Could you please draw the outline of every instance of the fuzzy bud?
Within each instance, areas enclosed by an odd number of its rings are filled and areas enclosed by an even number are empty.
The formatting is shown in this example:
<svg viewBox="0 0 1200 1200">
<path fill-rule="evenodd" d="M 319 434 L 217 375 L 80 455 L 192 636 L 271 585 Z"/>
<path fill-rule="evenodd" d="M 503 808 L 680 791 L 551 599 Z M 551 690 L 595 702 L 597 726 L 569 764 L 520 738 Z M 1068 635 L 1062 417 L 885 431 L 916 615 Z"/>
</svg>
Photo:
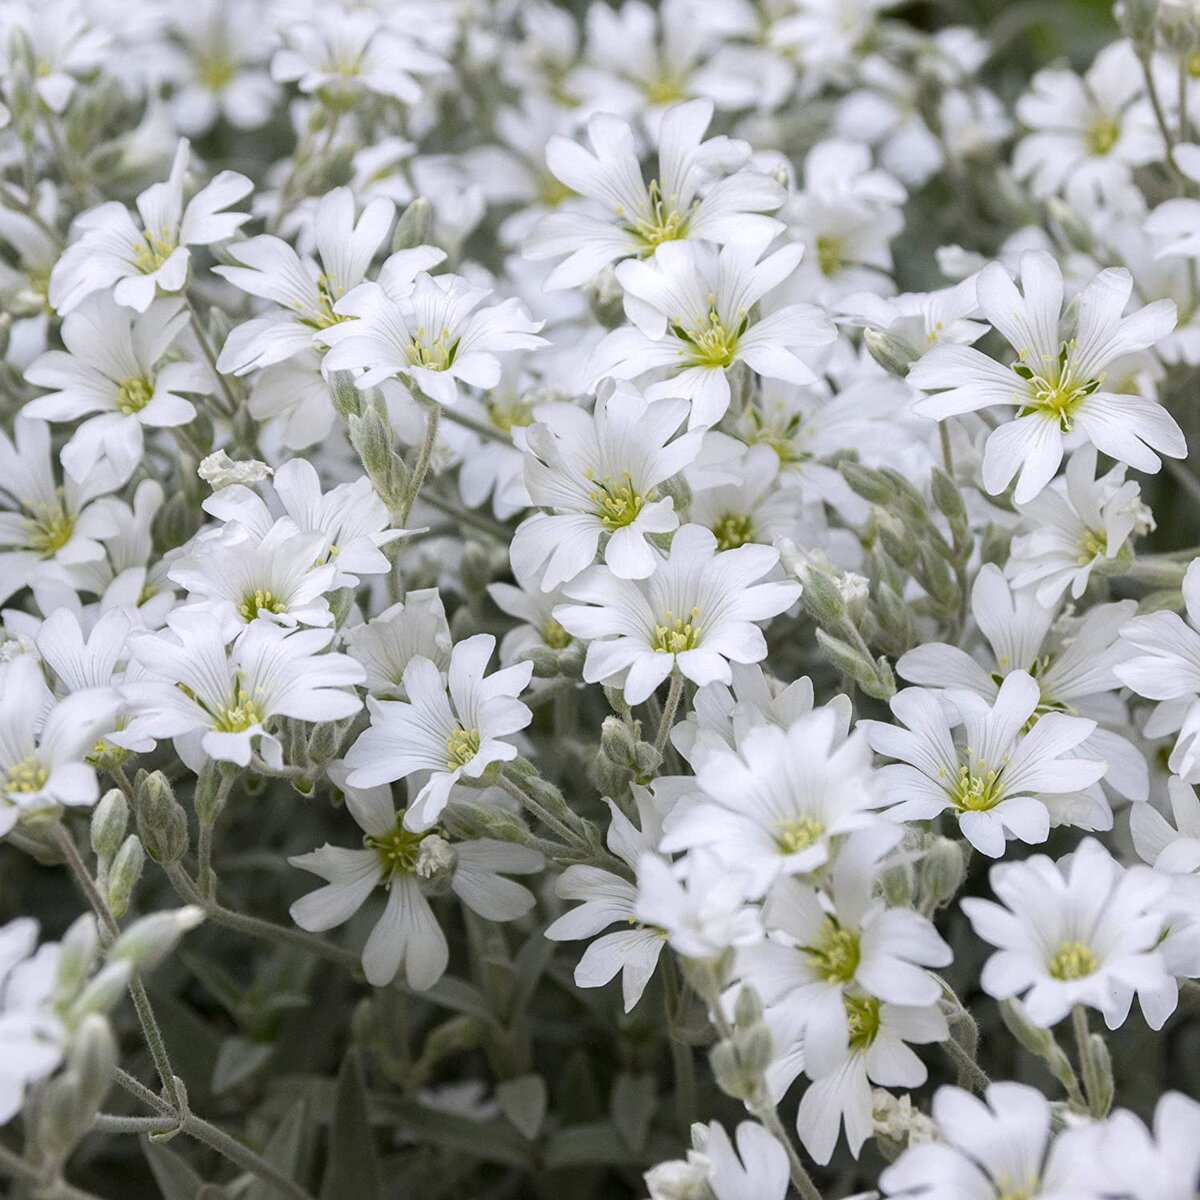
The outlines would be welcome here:
<svg viewBox="0 0 1200 1200">
<path fill-rule="evenodd" d="M 58 1003 L 63 1003 L 76 996 L 85 985 L 100 954 L 101 944 L 96 918 L 90 912 L 75 919 L 60 942 L 55 987 L 55 998 Z"/>
<path fill-rule="evenodd" d="M 94 810 L 90 828 L 90 841 L 92 849 L 99 861 L 103 863 L 110 861 L 120 848 L 124 839 L 129 819 L 129 806 L 122 792 L 115 788 L 108 791 L 101 799 Z"/>
<path fill-rule="evenodd" d="M 407 207 L 397 223 L 392 242 L 392 252 L 411 249 L 428 244 L 433 226 L 433 210 L 429 200 L 423 196 L 417 196 Z"/>
<path fill-rule="evenodd" d="M 162 772 L 156 770 L 140 779 L 135 790 L 136 816 L 139 835 L 147 851 L 154 860 L 165 866 L 176 864 L 187 851 L 189 842 L 187 814 L 176 800 L 170 783 Z"/>
<path fill-rule="evenodd" d="M 130 963 L 140 970 L 150 970 L 165 958 L 174 948 L 183 935 L 201 923 L 204 918 L 204 911 L 196 906 L 184 906 L 177 909 L 154 913 L 140 919 L 123 932 L 109 952 L 110 961 Z"/>
<path fill-rule="evenodd" d="M 353 374 L 348 371 L 338 371 L 332 373 L 329 379 L 330 396 L 335 410 L 343 419 L 361 416 L 363 396 L 356 385 Z"/>
<path fill-rule="evenodd" d="M 69 1022 L 78 1022 L 89 1014 L 107 1014 L 124 997 L 133 969 L 132 964 L 123 961 L 108 963 L 99 970 L 73 1002 L 68 1011 Z"/>
<path fill-rule="evenodd" d="M 920 865 L 920 876 L 923 893 L 938 908 L 952 900 L 962 885 L 965 875 L 965 859 L 959 843 L 943 837 L 938 837 L 926 853 Z"/>
<path fill-rule="evenodd" d="M 874 360 L 888 373 L 900 379 L 905 379 L 913 362 L 918 356 L 906 341 L 886 331 L 867 328 L 863 334 L 864 344 Z"/>
<path fill-rule="evenodd" d="M 133 892 L 142 875 L 145 861 L 145 850 L 136 835 L 130 835 L 121 847 L 110 868 L 107 884 L 106 900 L 114 916 L 119 919 L 128 912 Z"/>
</svg>

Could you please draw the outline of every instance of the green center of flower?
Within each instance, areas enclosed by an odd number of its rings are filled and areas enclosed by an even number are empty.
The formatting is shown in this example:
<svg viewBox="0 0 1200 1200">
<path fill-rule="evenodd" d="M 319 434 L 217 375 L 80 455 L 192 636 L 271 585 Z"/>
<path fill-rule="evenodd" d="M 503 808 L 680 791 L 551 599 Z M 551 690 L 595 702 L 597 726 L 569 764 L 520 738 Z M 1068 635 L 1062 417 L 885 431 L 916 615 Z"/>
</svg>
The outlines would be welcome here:
<svg viewBox="0 0 1200 1200">
<path fill-rule="evenodd" d="M 1078 551 L 1077 562 L 1080 566 L 1086 565 L 1100 557 L 1104 557 L 1107 553 L 1107 534 L 1103 531 L 1097 531 L 1089 528 L 1084 531 L 1077 544 Z"/>
<path fill-rule="evenodd" d="M 537 198 L 542 205 L 548 208 L 556 208 L 575 194 L 568 186 L 549 173 L 544 173 L 539 178 L 537 184 Z"/>
<path fill-rule="evenodd" d="M 701 628 L 698 623 L 699 613 L 698 608 L 693 608 L 687 620 L 676 616 L 669 611 L 664 615 L 662 623 L 655 626 L 651 642 L 652 649 L 658 653 L 677 654 L 695 649 L 700 644 Z"/>
<path fill-rule="evenodd" d="M 1092 155 L 1101 156 L 1106 155 L 1113 149 L 1120 137 L 1121 129 L 1119 122 L 1114 118 L 1106 114 L 1098 114 L 1089 122 L 1084 135 L 1085 144 Z"/>
<path fill-rule="evenodd" d="M 1026 396 L 1017 398 L 1024 401 L 1020 416 L 1036 413 L 1057 422 L 1062 432 L 1072 432 L 1074 413 L 1085 399 L 1099 389 L 1105 378 L 1082 379 L 1076 378 L 1070 356 L 1074 341 L 1063 344 L 1056 359 L 1051 359 L 1047 355 L 1039 372 L 1027 363 L 1027 351 L 1020 351 L 1019 361 L 1011 366 L 1014 373 L 1027 382 Z"/>
<path fill-rule="evenodd" d="M 649 184 L 650 207 L 648 217 L 634 219 L 631 225 L 626 226 L 628 232 L 640 240 L 644 254 L 649 255 L 662 243 L 681 239 L 687 236 L 691 213 L 678 210 L 677 206 L 678 196 L 664 197 L 659 182 L 655 180 Z M 625 209 L 619 206 L 616 213 L 620 219 L 626 216 Z"/>
<path fill-rule="evenodd" d="M 739 325 L 732 329 L 725 325 L 715 306 L 715 296 L 709 296 L 710 307 L 706 318 L 700 321 L 691 329 L 686 328 L 679 319 L 672 319 L 672 330 L 679 339 L 685 343 L 687 360 L 693 365 L 713 369 L 723 369 L 729 367 L 736 359 L 739 339 L 749 323 L 745 312 L 739 314 Z"/>
<path fill-rule="evenodd" d="M 827 917 L 819 940 L 816 944 L 804 948 L 804 952 L 811 966 L 821 978 L 830 983 L 847 984 L 853 979 L 861 958 L 860 936 L 855 931 L 843 928 L 831 917 Z"/>
<path fill-rule="evenodd" d="M 49 780 L 49 771 L 36 757 L 30 756 L 16 763 L 8 770 L 5 780 L 5 791 L 11 794 L 20 794 L 29 795 L 41 791 Z"/>
<path fill-rule="evenodd" d="M 162 266 L 176 249 L 174 238 L 170 230 L 164 227 L 156 237 L 151 231 L 146 231 L 141 239 L 134 243 L 132 247 L 134 263 L 140 273 L 151 274 Z"/>
<path fill-rule="evenodd" d="M 205 57 L 197 64 L 196 77 L 201 86 L 211 92 L 218 93 L 222 91 L 232 82 L 235 71 L 235 63 L 225 54 L 219 51 Z"/>
<path fill-rule="evenodd" d="M 286 602 L 276 597 L 270 590 L 257 589 L 252 593 L 247 595 L 238 609 L 239 614 L 244 621 L 248 622 L 252 621 L 263 611 L 272 614 L 279 614 L 287 611 Z"/>
<path fill-rule="evenodd" d="M 605 529 L 611 532 L 631 525 L 640 514 L 648 498 L 637 491 L 633 484 L 631 473 L 626 470 L 618 481 L 607 475 L 599 480 L 589 477 L 592 487 L 586 495 Z"/>
<path fill-rule="evenodd" d="M 318 303 L 316 312 L 302 318 L 304 323 L 315 329 L 323 330 L 344 322 L 351 318 L 334 312 L 333 307 L 342 297 L 344 290 L 337 287 L 326 274 L 322 273 L 317 280 Z M 303 308 L 298 301 L 295 307 Z"/>
<path fill-rule="evenodd" d="M 119 385 L 116 398 L 117 412 L 127 416 L 139 412 L 148 405 L 154 394 L 154 385 L 144 377 L 129 377 Z"/>
<path fill-rule="evenodd" d="M 449 330 L 445 328 L 437 338 L 429 341 L 425 327 L 420 327 L 407 347 L 407 357 L 410 365 L 434 371 L 445 371 L 453 364 L 460 339 L 452 338 Z"/>
<path fill-rule="evenodd" d="M 376 851 L 385 879 L 397 873 L 414 874 L 420 855 L 421 843 L 433 831 L 413 832 L 403 827 L 404 813 L 399 813 L 395 827 L 380 836 L 366 836 L 363 843 L 366 847 Z"/>
<path fill-rule="evenodd" d="M 243 732 L 263 722 L 265 716 L 264 705 L 260 694 L 252 695 L 245 690 L 239 676 L 228 700 L 216 706 L 211 714 L 213 722 L 212 727 L 216 731 L 230 733 Z"/>
<path fill-rule="evenodd" d="M 881 1024 L 881 1003 L 878 999 L 868 996 L 859 997 L 843 996 L 843 1002 L 847 1018 L 850 1046 L 851 1050 L 862 1053 L 872 1045 L 879 1033 Z"/>
<path fill-rule="evenodd" d="M 511 432 L 514 428 L 525 427 L 531 424 L 533 419 L 533 405 L 519 399 L 489 403 L 488 409 L 490 420 L 495 427 L 505 432 Z"/>
<path fill-rule="evenodd" d="M 60 499 L 55 505 L 33 504 L 26 506 L 25 527 L 27 531 L 27 545 L 45 559 L 51 558 L 71 541 L 76 518 L 67 511 Z"/>
<path fill-rule="evenodd" d="M 643 92 L 648 102 L 655 106 L 665 106 L 687 99 L 684 80 L 681 76 L 665 72 L 643 82 Z"/>
<path fill-rule="evenodd" d="M 448 769 L 453 770 L 467 765 L 479 751 L 481 742 L 479 730 L 468 730 L 460 727 L 447 737 L 447 761 Z"/>
<path fill-rule="evenodd" d="M 558 650 L 564 649 L 571 644 L 572 637 L 558 622 L 550 618 L 545 623 L 542 628 L 542 637 L 544 644 L 550 648 Z"/>
<path fill-rule="evenodd" d="M 959 767 L 957 776 L 949 790 L 949 798 L 952 805 L 960 811 L 986 811 L 992 809 L 1003 799 L 1002 772 L 990 769 L 985 761 L 979 759 Z"/>
<path fill-rule="evenodd" d="M 831 277 L 839 273 L 846 264 L 846 244 L 845 239 L 831 234 L 819 234 L 816 240 L 816 251 L 818 266 L 822 274 L 827 277 Z"/>
<path fill-rule="evenodd" d="M 815 845 L 825 832 L 825 826 L 814 817 L 806 815 L 779 823 L 776 827 L 776 842 L 780 850 L 787 855 L 801 852 Z"/>
<path fill-rule="evenodd" d="M 718 518 L 711 528 L 717 540 L 719 550 L 734 549 L 754 540 L 754 531 L 752 521 L 749 515 L 730 511 Z"/>
<path fill-rule="evenodd" d="M 1089 947 L 1080 941 L 1069 941 L 1062 944 L 1047 965 L 1050 975 L 1059 981 L 1076 981 L 1091 975 L 1099 969 L 1100 963 Z"/>
</svg>

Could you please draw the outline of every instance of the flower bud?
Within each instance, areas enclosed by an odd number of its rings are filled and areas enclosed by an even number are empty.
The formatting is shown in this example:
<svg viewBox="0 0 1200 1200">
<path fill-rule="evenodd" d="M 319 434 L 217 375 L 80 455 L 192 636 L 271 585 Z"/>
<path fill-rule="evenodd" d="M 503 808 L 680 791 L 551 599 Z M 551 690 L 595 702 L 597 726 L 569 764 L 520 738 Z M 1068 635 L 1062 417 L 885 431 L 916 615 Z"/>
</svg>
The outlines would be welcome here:
<svg viewBox="0 0 1200 1200">
<path fill-rule="evenodd" d="M 423 196 L 418 196 L 412 200 L 398 220 L 392 242 L 393 252 L 415 248 L 429 243 L 433 224 L 433 210 L 429 200 Z"/>
<path fill-rule="evenodd" d="M 109 960 L 113 962 L 128 962 L 140 970 L 151 970 L 171 952 L 184 934 L 199 925 L 204 919 L 204 911 L 196 906 L 184 906 L 177 909 L 154 913 L 140 919 L 123 932 L 109 952 Z"/>
<path fill-rule="evenodd" d="M 353 374 L 349 371 L 338 371 L 332 373 L 329 379 L 330 394 L 334 409 L 343 418 L 356 417 L 361 415 L 363 395 L 356 386 Z"/>
<path fill-rule="evenodd" d="M 90 830 L 91 846 L 99 861 L 105 863 L 112 859 L 120 848 L 126 832 L 129 815 L 128 803 L 120 790 L 115 788 L 108 791 L 101 799 L 94 810 Z"/>
<path fill-rule="evenodd" d="M 109 962 L 99 970 L 74 1001 L 68 1011 L 68 1023 L 78 1022 L 89 1014 L 107 1014 L 124 995 L 132 973 L 132 965 L 127 962 Z"/>
<path fill-rule="evenodd" d="M 906 341 L 888 332 L 867 327 L 864 331 L 863 336 L 864 344 L 874 360 L 886 371 L 897 378 L 904 379 L 915 359 L 919 356 Z"/>
<path fill-rule="evenodd" d="M 65 1003 L 77 995 L 84 986 L 100 955 L 101 943 L 96 919 L 90 912 L 76 919 L 69 928 L 60 942 L 55 985 L 55 998 L 57 1003 Z"/>
<path fill-rule="evenodd" d="M 952 900 L 962 885 L 965 875 L 965 860 L 960 844 L 944 837 L 938 837 L 926 853 L 921 863 L 920 870 L 921 885 L 924 896 L 933 902 L 935 907 L 940 907 Z"/>
<path fill-rule="evenodd" d="M 614 715 L 610 715 L 604 719 L 601 730 L 600 745 L 600 752 L 613 762 L 625 765 L 631 764 L 637 742 L 629 723 Z"/>
<path fill-rule="evenodd" d="M 113 916 L 119 919 L 127 913 L 134 890 L 142 875 L 145 859 L 145 850 L 136 835 L 129 835 L 113 861 L 108 876 L 106 899 Z"/>
<path fill-rule="evenodd" d="M 186 812 L 176 800 L 170 783 L 162 772 L 156 770 L 140 779 L 135 790 L 135 809 L 139 836 L 146 850 L 155 861 L 167 866 L 177 863 L 187 851 L 189 842 L 188 824 Z"/>
</svg>

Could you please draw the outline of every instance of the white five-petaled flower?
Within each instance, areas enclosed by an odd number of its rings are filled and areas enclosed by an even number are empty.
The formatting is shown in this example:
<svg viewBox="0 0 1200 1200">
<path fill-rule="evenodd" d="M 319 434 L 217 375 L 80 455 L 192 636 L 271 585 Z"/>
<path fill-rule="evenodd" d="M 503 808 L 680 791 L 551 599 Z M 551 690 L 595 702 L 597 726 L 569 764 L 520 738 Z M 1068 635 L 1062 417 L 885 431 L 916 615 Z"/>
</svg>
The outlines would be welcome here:
<svg viewBox="0 0 1200 1200">
<path fill-rule="evenodd" d="M 571 287 L 587 283 L 609 264 L 623 257 L 652 255 L 662 245 L 682 239 L 700 239 L 719 244 L 734 241 L 764 242 L 780 231 L 782 223 L 764 214 L 780 207 L 786 193 L 771 176 L 743 168 L 751 154 L 748 144 L 723 137 L 701 140 L 714 112 L 710 100 L 691 100 L 666 111 L 658 132 L 658 176 L 646 184 L 638 158 L 634 133 L 626 121 L 609 113 L 598 113 L 587 123 L 592 152 L 561 136 L 551 138 L 546 150 L 549 169 L 563 184 L 584 199 L 567 203 L 543 219 L 526 243 L 526 256 L 537 258 L 567 257 L 549 275 L 547 288 Z"/>
<path fill-rule="evenodd" d="M 650 402 L 630 384 L 618 384 L 609 395 L 598 398 L 592 416 L 571 405 L 556 406 L 526 430 L 525 481 L 532 503 L 548 510 L 529 517 L 515 533 L 510 551 L 515 571 L 526 576 L 544 570 L 541 585 L 546 591 L 573 579 L 594 562 L 602 542 L 605 563 L 619 578 L 645 578 L 652 574 L 659 557 L 647 536 L 673 532 L 679 522 L 672 497 L 660 488 L 699 454 L 702 435 L 698 430 L 676 437 L 687 415 L 687 403 L 681 399 Z"/>
<path fill-rule="evenodd" d="M 38 660 L 26 653 L 0 666 L 0 836 L 8 832 L 24 814 L 64 806 L 86 806 L 95 802 L 99 794 L 96 772 L 86 761 L 98 738 L 114 730 L 121 707 L 121 696 L 109 686 L 86 688 L 56 702 L 45 682 Z"/>
<path fill-rule="evenodd" d="M 525 728 L 533 717 L 529 708 L 517 699 L 532 675 L 533 664 L 527 662 L 484 675 L 495 646 L 495 637 L 479 634 L 458 643 L 452 649 L 445 679 L 435 662 L 420 656 L 410 659 L 403 673 L 406 701 L 367 699 L 372 721 L 346 754 L 350 786 L 364 788 L 427 772 L 427 777 L 408 809 L 406 820 L 413 829 L 433 823 L 449 801 L 451 789 L 462 778 L 478 780 L 489 766 L 517 758 L 517 748 L 507 738 Z"/>
<path fill-rule="evenodd" d="M 1110 1030 L 1119 1027 L 1127 1017 L 1136 992 L 1149 1026 L 1158 1030 L 1177 1006 L 1178 988 L 1157 948 L 1165 917 L 1156 905 L 1171 885 L 1169 877 L 1142 866 L 1122 867 L 1099 842 L 1088 838 L 1068 858 L 1056 862 L 1044 855 L 994 866 L 989 875 L 992 890 L 1002 903 L 969 897 L 961 903 L 977 934 L 998 949 L 984 965 L 980 982 L 986 992 L 999 1000 L 1021 995 L 1030 1021 L 1049 1028 L 1067 1016 L 1076 1004 L 1100 1010 Z"/>
<path fill-rule="evenodd" d="M 48 350 L 25 369 L 28 382 L 53 391 L 24 405 L 25 416 L 61 423 L 87 415 L 59 456 L 71 477 L 82 480 L 100 460 L 106 460 L 119 478 L 127 479 L 142 460 L 144 450 L 143 429 L 186 425 L 197 415 L 193 403 L 178 393 L 201 394 L 213 391 L 212 376 L 199 364 L 167 357 L 189 318 L 180 301 L 163 298 L 140 314 L 119 305 L 108 295 L 96 294 L 88 297 L 64 318 L 61 334 L 66 351 Z"/>
<path fill-rule="evenodd" d="M 1004 679 L 991 706 L 976 693 L 952 688 L 940 694 L 918 688 L 905 689 L 892 698 L 891 707 L 901 726 L 865 721 L 874 750 L 898 761 L 881 768 L 880 788 L 890 806 L 887 814 L 897 821 L 930 820 L 942 812 L 952 812 L 964 836 L 981 852 L 995 859 L 1003 855 L 1007 836 L 1031 843 L 1046 841 L 1052 821 L 1092 828 L 1111 828 L 1112 814 L 1102 795 L 1091 788 L 1107 769 L 1104 761 L 1066 757 L 1092 734 L 1096 722 L 1054 711 L 1038 716 L 1026 733 L 1041 703 L 1041 689 L 1026 671 L 1014 671 Z M 962 733 L 956 739 L 946 709 L 945 700 L 952 702 Z"/>
<path fill-rule="evenodd" d="M 543 324 L 532 320 L 520 299 L 512 298 L 484 308 L 478 307 L 491 293 L 457 275 L 431 276 L 421 270 L 406 297 L 397 298 L 381 283 L 362 283 L 334 306 L 337 314 L 357 318 L 329 327 L 323 337 L 331 345 L 324 362 L 328 370 L 361 369 L 356 386 L 367 388 L 399 375 L 437 404 L 452 404 L 458 397 L 458 381 L 471 387 L 492 388 L 501 380 L 501 366 L 497 353 L 541 347 L 547 343 L 536 334 Z"/>
<path fill-rule="evenodd" d="M 555 891 L 560 898 L 582 902 L 552 922 L 544 936 L 558 941 L 593 938 L 573 972 L 578 987 L 601 987 L 621 973 L 623 1006 L 627 1013 L 637 1005 L 657 964 L 665 939 L 658 928 L 640 923 L 636 915 L 638 895 L 637 884 L 603 867 L 590 864 L 572 864 L 559 876 Z M 635 825 L 611 800 L 607 802 L 611 814 L 606 840 L 609 849 L 635 873 L 642 855 L 656 855 L 661 834 L 664 804 L 657 791 L 633 785 L 633 791 L 640 827 Z M 621 926 L 613 932 L 602 933 L 612 925 Z"/>
<path fill-rule="evenodd" d="M 117 303 L 145 313 L 159 291 L 172 294 L 183 290 L 188 278 L 191 246 L 209 245 L 230 238 L 250 215 L 222 211 L 251 193 L 252 181 L 233 171 L 223 171 L 184 205 L 183 194 L 190 153 L 189 142 L 181 139 L 168 180 L 154 184 L 139 195 L 136 202 L 140 221 L 135 221 L 126 206 L 116 201 L 106 202 L 78 217 L 76 224 L 82 235 L 67 248 L 50 276 L 49 295 L 51 306 L 64 316 L 95 291 L 110 289 Z"/>
<path fill-rule="evenodd" d="M 1161 468 L 1160 454 L 1181 459 L 1186 453 L 1186 442 L 1179 426 L 1162 405 L 1147 397 L 1105 390 L 1108 367 L 1117 359 L 1152 347 L 1176 327 L 1175 302 L 1161 299 L 1124 316 L 1132 294 L 1133 278 L 1123 267 L 1103 270 L 1082 290 L 1072 311 L 1064 312 L 1064 281 L 1058 262 L 1045 251 L 1030 250 L 1020 258 L 1020 292 L 1003 266 L 994 262 L 980 273 L 977 286 L 981 312 L 1008 342 L 1017 357 L 1006 367 L 971 346 L 938 346 L 914 365 L 907 378 L 915 386 L 931 393 L 913 406 L 916 413 L 937 420 L 994 406 L 1017 407 L 1017 418 L 988 435 L 982 470 L 985 487 L 993 494 L 1003 491 L 1020 472 L 1014 497 L 1019 504 L 1035 498 L 1055 475 L 1070 441 L 1085 441 L 1119 461 L 1151 473 Z"/>
<path fill-rule="evenodd" d="M 277 307 L 236 327 L 228 336 L 217 360 L 218 369 L 239 375 L 290 359 L 319 345 L 314 340 L 320 332 L 345 319 L 334 312 L 334 305 L 362 281 L 393 220 L 394 205 L 380 196 L 368 203 L 356 220 L 354 197 L 349 188 L 341 187 L 326 194 L 319 203 L 312 222 L 318 260 L 300 256 L 290 244 L 275 236 L 261 235 L 232 245 L 227 253 L 239 265 L 214 267 L 215 272 L 243 291 L 273 302 Z M 445 256 L 430 246 L 414 265 L 414 270 L 433 266 Z"/>
<path fill-rule="evenodd" d="M 755 663 L 766 657 L 767 644 L 758 623 L 779 615 L 799 599 L 800 585 L 789 581 L 757 582 L 776 568 L 780 556 L 774 548 L 751 543 L 718 553 L 716 536 L 701 526 L 685 525 L 675 533 L 668 556 L 647 580 L 621 580 L 608 567 L 592 567 L 564 590 L 581 604 L 567 604 L 555 610 L 555 617 L 567 632 L 588 642 L 583 678 L 590 683 L 622 678 L 626 700 L 633 705 L 645 701 L 675 669 L 694 683 L 731 682 L 730 662 Z"/>
<path fill-rule="evenodd" d="M 443 975 L 448 961 L 448 944 L 426 896 L 426 890 L 448 886 L 464 904 L 489 921 L 513 921 L 534 906 L 534 896 L 527 888 L 504 876 L 537 872 L 544 863 L 538 851 L 489 839 L 453 842 L 437 827 L 408 828 L 405 812 L 396 813 L 389 786 L 357 788 L 345 784 L 342 768 L 335 769 L 350 813 L 364 834 L 361 850 L 327 845 L 313 852 L 288 859 L 291 865 L 325 878 L 327 884 L 295 902 L 290 909 L 293 920 L 304 929 L 320 933 L 347 921 L 378 886 L 387 889 L 387 901 L 364 946 L 361 958 L 367 981 L 377 987 L 388 986 L 403 967 L 407 985 L 415 990 L 427 990 Z"/>
<path fill-rule="evenodd" d="M 1169 760 L 1170 769 L 1192 783 L 1200 782 L 1200 749 L 1196 742 L 1200 727 L 1200 558 L 1189 565 L 1181 587 L 1187 621 L 1177 613 L 1163 610 L 1134 617 L 1120 629 L 1122 638 L 1132 649 L 1132 657 L 1113 668 L 1120 681 L 1140 695 L 1160 703 L 1145 729 L 1147 737 L 1159 737 L 1176 732 L 1176 741 Z"/>
<path fill-rule="evenodd" d="M 248 766 L 255 751 L 273 769 L 282 764 L 282 746 L 270 730 L 274 716 L 309 722 L 339 721 L 361 709 L 361 699 L 349 686 L 363 683 L 364 669 L 347 655 L 325 651 L 334 636 L 330 630 L 288 629 L 267 620 L 254 620 L 229 644 L 238 627 L 207 611 L 181 608 L 168 617 L 168 629 L 156 634 L 142 634 L 130 640 L 130 651 L 143 670 L 140 678 L 126 683 L 123 690 L 134 716 L 129 732 L 152 738 L 174 738 L 177 754 L 197 771 L 206 759 Z"/>
<path fill-rule="evenodd" d="M 778 875 L 807 875 L 827 862 L 832 840 L 873 823 L 879 802 L 874 785 L 870 749 L 862 732 L 847 736 L 844 710 L 820 707 L 799 717 L 786 730 L 764 722 L 745 731 L 736 750 L 710 735 L 691 751 L 700 794 L 683 798 L 668 816 L 660 848 L 671 853 L 701 845 L 755 876 L 755 894 L 764 895 Z"/>
<path fill-rule="evenodd" d="M 805 250 L 798 244 L 787 245 L 762 258 L 763 243 L 728 245 L 721 249 L 686 241 L 663 244 L 649 262 L 627 261 L 617 267 L 617 277 L 625 291 L 625 311 L 633 324 L 610 333 L 594 352 L 588 369 L 594 384 L 604 377 L 631 379 L 665 367 L 668 377 L 647 387 L 647 397 L 681 396 L 691 401 L 690 427 L 715 425 L 728 409 L 731 393 L 727 370 L 742 362 L 760 376 L 801 384 L 813 384 L 817 378 L 805 359 L 835 340 L 836 330 L 822 309 L 812 304 L 790 304 L 758 316 L 754 306 L 794 272 Z"/>
</svg>

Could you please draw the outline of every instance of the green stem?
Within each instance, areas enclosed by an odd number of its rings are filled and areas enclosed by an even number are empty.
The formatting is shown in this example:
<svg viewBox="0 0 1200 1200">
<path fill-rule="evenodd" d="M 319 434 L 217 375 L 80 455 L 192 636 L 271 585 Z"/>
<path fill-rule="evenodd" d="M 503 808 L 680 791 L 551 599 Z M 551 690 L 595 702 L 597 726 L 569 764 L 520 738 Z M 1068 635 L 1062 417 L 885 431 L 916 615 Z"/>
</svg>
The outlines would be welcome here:
<svg viewBox="0 0 1200 1200">
<path fill-rule="evenodd" d="M 655 742 L 655 749 L 661 754 L 665 749 L 683 694 L 684 682 L 682 675 L 676 667 L 672 672 L 668 695 L 663 710 Z"/>
<path fill-rule="evenodd" d="M 238 402 L 226 377 L 217 369 L 217 356 L 191 299 L 185 295 L 184 299 L 189 315 L 191 327 L 211 373 L 225 398 L 226 410 L 223 415 L 230 418 L 234 416 L 238 409 Z"/>
<path fill-rule="evenodd" d="M 696 1098 L 695 1067 L 692 1049 L 679 1035 L 678 1029 L 681 1004 L 681 991 L 677 978 L 674 957 L 669 953 L 661 955 L 660 962 L 664 984 L 664 1005 L 670 1042 L 670 1047 L 675 1085 L 675 1102 L 676 1116 L 681 1136 L 687 1138 L 696 1113 Z"/>
<path fill-rule="evenodd" d="M 404 500 L 396 514 L 394 524 L 402 528 L 406 525 L 410 513 L 424 483 L 436 445 L 441 406 L 427 400 L 423 402 L 427 411 L 425 434 L 415 462 L 412 471 Z"/>
<path fill-rule="evenodd" d="M 775 1105 L 768 1101 L 752 1108 L 753 1113 L 783 1148 L 787 1156 L 791 1181 L 798 1194 L 805 1200 L 821 1200 L 820 1193 L 800 1158 L 795 1146 L 781 1123 Z"/>
<path fill-rule="evenodd" d="M 1090 1030 L 1086 1008 L 1081 1004 L 1076 1004 L 1072 1010 L 1072 1026 L 1088 1110 L 1093 1116 L 1102 1117 L 1106 1115 L 1102 1083 L 1097 1074 L 1095 1061 L 1089 1049 Z"/>
<path fill-rule="evenodd" d="M 497 778 L 497 783 L 524 808 L 556 834 L 566 846 L 579 846 L 582 840 L 569 826 L 537 800 L 515 780 L 502 772 Z"/>
<path fill-rule="evenodd" d="M 165 1091 L 173 1104 L 177 1102 L 175 1079 L 163 1037 L 143 982 L 135 972 L 129 979 L 128 988 L 145 1040 Z M 56 828 L 56 840 L 71 871 L 94 911 L 102 927 L 102 941 L 110 945 L 120 934 L 120 928 L 82 859 L 69 832 L 60 823 Z"/>
<path fill-rule="evenodd" d="M 43 1171 L 5 1147 L 0 1145 L 0 1173 L 29 1184 L 35 1189 L 35 1194 L 42 1200 L 101 1200 L 94 1193 L 74 1187 L 60 1178 L 47 1179 Z"/>
<path fill-rule="evenodd" d="M 950 435 L 947 421 L 943 420 L 938 425 L 944 468 L 952 481 L 954 478 L 954 462 Z"/>
<path fill-rule="evenodd" d="M 464 508 L 442 499 L 432 492 L 427 492 L 422 498 L 422 503 L 507 545 L 512 540 L 512 530 L 500 523 L 484 515 Z"/>
<path fill-rule="evenodd" d="M 506 445 L 513 446 L 512 435 L 478 421 L 451 407 L 447 407 L 443 409 L 443 417 L 449 421 L 473 432 L 482 438 Z"/>
<path fill-rule="evenodd" d="M 984 1092 L 992 1081 L 968 1051 L 951 1036 L 940 1044 L 943 1049 L 955 1063 L 959 1070 L 960 1083 L 968 1083 L 976 1092 Z"/>
</svg>

